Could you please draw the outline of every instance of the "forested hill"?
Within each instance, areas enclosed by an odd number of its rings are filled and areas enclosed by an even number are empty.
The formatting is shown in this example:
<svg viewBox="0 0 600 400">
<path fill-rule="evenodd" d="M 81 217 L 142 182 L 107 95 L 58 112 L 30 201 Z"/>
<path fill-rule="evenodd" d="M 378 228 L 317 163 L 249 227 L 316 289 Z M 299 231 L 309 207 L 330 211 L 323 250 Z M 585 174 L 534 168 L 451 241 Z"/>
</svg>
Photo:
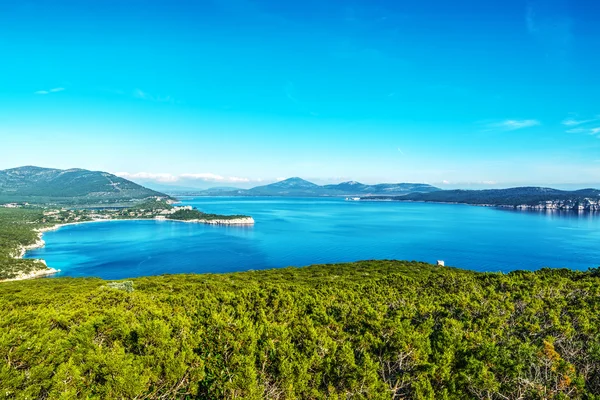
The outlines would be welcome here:
<svg viewBox="0 0 600 400">
<path fill-rule="evenodd" d="M 49 202 L 62 203 L 95 203 L 126 201 L 143 199 L 154 196 L 167 198 L 167 195 L 146 188 L 135 183 L 108 173 L 81 169 L 73 169 L 63 170 L 27 166 L 0 171 L 0 202 L 19 202 L 42 203 Z"/>
<path fill-rule="evenodd" d="M 355 263 L 216 275 L 176 275 L 140 278 L 127 282 L 110 283 L 99 279 L 48 279 L 0 283 L 0 395 L 7 398 L 202 399 L 595 399 L 600 397 L 600 279 L 597 271 L 583 272 L 564 270 L 518 271 L 507 274 L 481 274 L 413 262 L 371 261 Z"/>
<path fill-rule="evenodd" d="M 428 193 L 414 193 L 403 196 L 378 196 L 364 197 L 365 200 L 384 200 L 419 201 L 442 202 L 487 205 L 497 205 L 516 206 L 523 205 L 536 206 L 546 202 L 554 202 L 562 204 L 571 203 L 575 204 L 584 203 L 588 200 L 597 204 L 600 199 L 600 190 L 594 189 L 586 189 L 574 191 L 567 191 L 555 189 L 539 187 L 517 187 L 519 188 L 480 190 L 447 190 Z"/>
</svg>

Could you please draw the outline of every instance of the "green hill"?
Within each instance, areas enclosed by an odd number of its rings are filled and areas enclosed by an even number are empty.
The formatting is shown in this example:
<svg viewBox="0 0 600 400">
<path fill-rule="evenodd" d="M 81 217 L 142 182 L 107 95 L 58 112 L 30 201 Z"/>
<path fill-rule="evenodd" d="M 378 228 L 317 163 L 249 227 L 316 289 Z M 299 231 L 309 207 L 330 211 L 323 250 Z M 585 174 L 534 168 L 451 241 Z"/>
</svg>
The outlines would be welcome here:
<svg viewBox="0 0 600 400">
<path fill-rule="evenodd" d="M 0 398 L 68 398 L 311 399 L 597 399 L 600 394 L 600 280 L 596 271 L 586 273 L 563 270 L 519 271 L 508 274 L 482 274 L 412 262 L 370 261 L 355 263 L 216 275 L 178 275 L 138 278 L 128 282 L 111 283 L 98 279 L 49 279 L 0 283 Z"/>
<path fill-rule="evenodd" d="M 161 193 L 146 188 L 127 180 L 105 172 L 91 171 L 80 169 L 61 170 L 27 166 L 0 171 L 0 203 L 15 202 L 45 203 L 49 202 L 60 203 L 79 204 L 124 202 L 132 200 L 139 200 L 154 196 L 163 197 L 169 197 Z"/>
<path fill-rule="evenodd" d="M 446 190 L 427 193 L 413 193 L 402 196 L 375 196 L 363 197 L 364 200 L 388 200 L 434 202 L 457 203 L 484 205 L 509 206 L 536 206 L 543 205 L 547 202 L 552 202 L 559 206 L 572 206 L 581 204 L 595 209 L 600 207 L 592 207 L 600 204 L 600 189 L 585 189 L 570 191 L 541 187 L 515 187 L 517 188 L 478 190 Z"/>
</svg>

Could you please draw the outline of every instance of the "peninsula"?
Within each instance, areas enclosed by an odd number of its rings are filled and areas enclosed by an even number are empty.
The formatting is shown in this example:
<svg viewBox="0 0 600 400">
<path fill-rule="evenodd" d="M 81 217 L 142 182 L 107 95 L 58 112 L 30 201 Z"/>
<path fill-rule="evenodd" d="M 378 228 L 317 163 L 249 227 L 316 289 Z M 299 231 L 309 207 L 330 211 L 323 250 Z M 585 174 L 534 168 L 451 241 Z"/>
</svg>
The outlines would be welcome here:
<svg viewBox="0 0 600 400">
<path fill-rule="evenodd" d="M 594 189 L 585 189 L 573 191 L 569 191 L 540 187 L 516 187 L 518 188 L 482 190 L 446 190 L 427 193 L 414 193 L 403 196 L 362 196 L 357 199 L 361 201 L 396 201 L 429 202 L 459 204 L 506 208 L 520 210 L 546 210 L 569 211 L 600 211 L 600 190 Z"/>
</svg>

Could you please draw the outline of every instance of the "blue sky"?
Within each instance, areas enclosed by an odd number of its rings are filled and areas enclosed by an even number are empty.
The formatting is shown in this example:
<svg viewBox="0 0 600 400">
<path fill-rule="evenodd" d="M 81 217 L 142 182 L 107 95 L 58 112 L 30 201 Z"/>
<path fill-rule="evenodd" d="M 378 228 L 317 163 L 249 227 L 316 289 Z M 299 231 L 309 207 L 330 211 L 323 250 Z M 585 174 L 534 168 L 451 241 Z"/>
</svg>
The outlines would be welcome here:
<svg viewBox="0 0 600 400">
<path fill-rule="evenodd" d="M 0 5 L 0 168 L 30 165 L 64 168 L 76 167 L 113 172 L 139 181 L 191 186 L 250 186 L 297 175 L 320 183 L 354 179 L 365 182 L 426 182 L 447 187 L 495 187 L 525 184 L 574 184 L 584 186 L 600 184 L 600 4 L 592 0 L 414 1 L 287 1 L 263 0 L 129 1 L 1 0 Z"/>
</svg>

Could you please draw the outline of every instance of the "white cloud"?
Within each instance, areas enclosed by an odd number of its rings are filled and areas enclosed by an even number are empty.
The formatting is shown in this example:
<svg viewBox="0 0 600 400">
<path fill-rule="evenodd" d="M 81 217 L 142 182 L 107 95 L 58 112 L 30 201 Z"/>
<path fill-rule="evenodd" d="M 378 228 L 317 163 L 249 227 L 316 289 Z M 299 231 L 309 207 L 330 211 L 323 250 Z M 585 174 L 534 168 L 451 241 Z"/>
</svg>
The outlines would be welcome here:
<svg viewBox="0 0 600 400">
<path fill-rule="evenodd" d="M 600 127 L 595 127 L 593 128 L 575 128 L 567 130 L 566 133 L 577 134 L 599 135 L 600 135 Z"/>
<path fill-rule="evenodd" d="M 562 123 L 563 125 L 568 126 L 575 126 L 589 123 L 597 121 L 599 119 L 597 119 L 577 120 L 573 118 L 568 118 L 562 121 Z"/>
<path fill-rule="evenodd" d="M 252 181 L 248 178 L 236 177 L 225 177 L 218 175 L 210 173 L 196 173 L 194 174 L 188 173 L 182 174 L 178 177 L 185 179 L 190 179 L 206 181 L 211 182 L 217 182 L 240 183 L 246 183 Z"/>
<path fill-rule="evenodd" d="M 64 91 L 66 89 L 62 87 L 56 87 L 58 88 L 54 88 L 47 90 L 41 90 L 34 92 L 34 94 L 41 95 L 47 95 L 51 93 L 55 93 Z"/>
<path fill-rule="evenodd" d="M 257 182 L 262 181 L 259 179 L 252 180 L 248 178 L 238 177 L 228 177 L 210 173 L 187 173 L 176 175 L 165 173 L 161 173 L 139 172 L 135 173 L 123 172 L 118 172 L 114 174 L 126 179 L 161 182 L 165 183 L 176 182 L 183 180 L 199 180 L 207 182 L 234 183 L 242 183 Z"/>
<path fill-rule="evenodd" d="M 541 125 L 540 121 L 532 119 L 524 120 L 514 120 L 510 119 L 512 120 L 507 120 L 499 122 L 488 124 L 488 128 L 495 129 L 510 131 L 515 130 L 537 126 Z"/>
<path fill-rule="evenodd" d="M 451 183 L 451 182 L 447 180 L 443 180 L 442 183 L 442 184 L 447 185 Z"/>
<path fill-rule="evenodd" d="M 174 103 L 175 99 L 169 95 L 165 96 L 156 96 L 144 91 L 140 89 L 135 89 L 133 92 L 133 97 L 144 100 L 158 102 L 163 102 Z"/>
<path fill-rule="evenodd" d="M 150 180 L 160 182 L 176 182 L 179 178 L 175 176 L 167 173 L 154 173 L 142 172 L 134 173 L 122 172 L 118 172 L 114 175 L 127 179 L 131 179 Z"/>
</svg>

